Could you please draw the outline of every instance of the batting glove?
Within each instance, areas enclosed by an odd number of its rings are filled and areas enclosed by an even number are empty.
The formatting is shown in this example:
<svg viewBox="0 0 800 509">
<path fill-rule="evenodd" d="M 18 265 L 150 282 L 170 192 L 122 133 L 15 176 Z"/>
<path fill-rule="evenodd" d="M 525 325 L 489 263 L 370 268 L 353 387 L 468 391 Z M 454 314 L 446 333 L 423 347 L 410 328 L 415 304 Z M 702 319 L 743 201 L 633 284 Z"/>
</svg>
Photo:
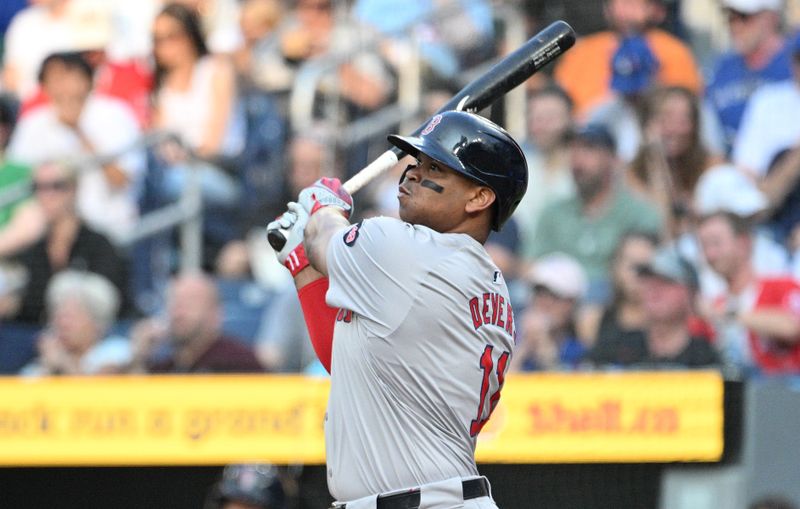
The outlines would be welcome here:
<svg viewBox="0 0 800 509">
<path fill-rule="evenodd" d="M 353 204 L 352 198 L 343 187 L 339 179 L 333 178 L 322 178 L 300 192 L 298 203 L 311 215 L 321 208 L 328 206 L 338 208 L 344 212 L 345 217 L 349 219 Z"/>
<path fill-rule="evenodd" d="M 300 271 L 309 265 L 303 245 L 304 233 L 309 217 L 308 212 L 301 206 L 295 202 L 291 202 L 287 205 L 289 210 L 267 225 L 267 230 L 279 229 L 288 231 L 286 242 L 281 250 L 276 253 L 277 258 L 290 272 L 292 276 L 296 276 Z"/>
</svg>

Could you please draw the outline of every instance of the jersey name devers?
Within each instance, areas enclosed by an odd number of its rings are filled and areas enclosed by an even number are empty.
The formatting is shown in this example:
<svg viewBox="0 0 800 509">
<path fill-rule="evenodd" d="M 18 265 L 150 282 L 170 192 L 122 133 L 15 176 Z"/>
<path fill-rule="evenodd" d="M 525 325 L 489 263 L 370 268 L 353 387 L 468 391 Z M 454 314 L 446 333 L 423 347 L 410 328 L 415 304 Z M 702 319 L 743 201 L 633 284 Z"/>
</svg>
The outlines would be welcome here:
<svg viewBox="0 0 800 509">
<path fill-rule="evenodd" d="M 514 332 L 513 313 L 511 303 L 507 302 L 504 296 L 493 292 L 487 292 L 478 297 L 474 297 L 469 300 L 469 306 L 474 328 L 477 330 L 482 326 L 487 325 L 493 325 L 501 328 L 514 338 Z"/>
</svg>

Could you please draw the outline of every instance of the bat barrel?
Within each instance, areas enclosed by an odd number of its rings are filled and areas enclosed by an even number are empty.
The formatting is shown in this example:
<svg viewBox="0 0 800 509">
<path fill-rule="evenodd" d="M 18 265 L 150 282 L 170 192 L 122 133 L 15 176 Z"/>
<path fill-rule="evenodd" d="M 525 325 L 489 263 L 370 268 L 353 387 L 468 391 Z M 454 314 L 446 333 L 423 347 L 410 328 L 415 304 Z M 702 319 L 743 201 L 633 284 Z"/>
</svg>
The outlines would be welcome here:
<svg viewBox="0 0 800 509">
<path fill-rule="evenodd" d="M 458 109 L 472 111 L 478 111 L 490 105 L 500 97 L 517 86 L 572 47 L 576 40 L 575 30 L 567 23 L 559 19 L 539 32 L 524 44 L 498 62 L 479 78 L 468 85 L 441 107 L 437 113 Z M 423 125 L 413 134 L 416 135 L 425 126 Z"/>
</svg>

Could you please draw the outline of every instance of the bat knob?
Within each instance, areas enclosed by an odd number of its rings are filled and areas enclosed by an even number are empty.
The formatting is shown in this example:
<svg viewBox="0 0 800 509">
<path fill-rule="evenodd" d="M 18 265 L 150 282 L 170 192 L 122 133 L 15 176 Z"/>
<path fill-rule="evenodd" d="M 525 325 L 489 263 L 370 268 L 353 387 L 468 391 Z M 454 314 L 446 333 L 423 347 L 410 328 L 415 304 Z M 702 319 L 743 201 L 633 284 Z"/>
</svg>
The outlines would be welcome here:
<svg viewBox="0 0 800 509">
<path fill-rule="evenodd" d="M 278 252 L 282 250 L 286 243 L 286 231 L 279 229 L 272 229 L 267 231 L 267 238 L 269 243 L 276 252 Z"/>
</svg>

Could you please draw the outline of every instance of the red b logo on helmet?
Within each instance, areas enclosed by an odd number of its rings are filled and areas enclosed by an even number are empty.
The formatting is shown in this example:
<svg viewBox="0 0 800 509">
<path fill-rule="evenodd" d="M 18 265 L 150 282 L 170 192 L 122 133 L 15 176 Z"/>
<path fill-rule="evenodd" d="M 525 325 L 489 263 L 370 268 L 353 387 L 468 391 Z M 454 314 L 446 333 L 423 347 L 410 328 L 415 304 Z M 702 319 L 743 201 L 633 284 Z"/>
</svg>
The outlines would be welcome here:
<svg viewBox="0 0 800 509">
<path fill-rule="evenodd" d="M 433 131 L 436 126 L 441 122 L 442 116 L 441 114 L 438 114 L 433 117 L 429 123 L 423 130 L 421 133 L 423 136 L 428 134 Z"/>
</svg>

